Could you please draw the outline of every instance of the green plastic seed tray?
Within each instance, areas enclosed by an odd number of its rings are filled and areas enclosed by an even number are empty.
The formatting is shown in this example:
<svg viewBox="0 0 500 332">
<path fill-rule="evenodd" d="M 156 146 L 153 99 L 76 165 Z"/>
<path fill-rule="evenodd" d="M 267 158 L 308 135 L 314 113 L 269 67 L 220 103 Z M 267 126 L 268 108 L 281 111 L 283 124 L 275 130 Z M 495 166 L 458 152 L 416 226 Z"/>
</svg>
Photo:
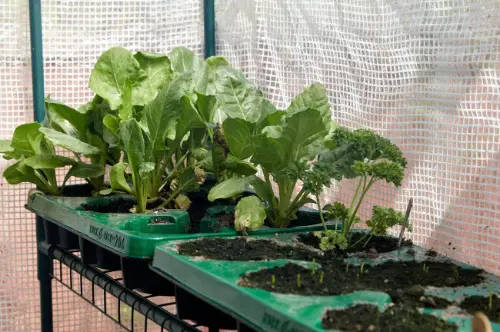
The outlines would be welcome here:
<svg viewBox="0 0 500 332">
<path fill-rule="evenodd" d="M 285 259 L 262 261 L 236 261 L 208 259 L 203 257 L 180 255 L 178 249 L 179 244 L 197 240 L 185 239 L 166 243 L 156 248 L 152 266 L 153 270 L 176 284 L 188 294 L 230 315 L 236 319 L 259 331 L 323 331 L 322 318 L 328 309 L 343 309 L 359 303 L 372 304 L 384 310 L 391 301 L 391 297 L 384 292 L 370 291 L 359 291 L 337 296 L 308 296 L 277 293 L 258 288 L 250 288 L 238 285 L 243 275 L 271 267 L 282 266 L 293 261 Z M 473 286 L 454 288 L 441 288 L 425 287 L 425 295 L 444 298 L 452 302 L 471 295 L 488 296 L 488 291 L 496 293 L 500 292 L 500 278 L 490 274 L 483 273 L 484 281 Z M 400 261 L 414 261 L 421 262 L 426 259 L 426 250 L 414 245 L 410 254 L 407 247 L 381 254 L 374 259 L 349 256 L 344 262 L 348 262 L 356 269 L 363 263 L 368 266 L 380 264 L 389 260 Z M 438 316 L 458 325 L 458 332 L 471 332 L 471 316 L 458 313 L 455 306 L 440 310 L 424 309 L 424 313 Z M 290 244 L 296 240 L 300 230 L 294 232 L 258 234 L 247 241 L 253 241 L 257 236 Z M 473 267 L 448 259 L 447 261 L 468 269 Z M 311 269 L 311 262 L 294 262 Z M 500 332 L 500 324 L 493 323 L 493 331 Z M 446 260 L 442 255 L 431 258 L 435 261 Z M 179 315 L 183 315 L 181 311 L 186 309 L 178 307 Z M 181 317 L 196 320 L 196 315 L 192 317 Z M 204 310 L 198 306 L 196 313 Z M 336 280 L 328 280 L 335 284 Z"/>
</svg>

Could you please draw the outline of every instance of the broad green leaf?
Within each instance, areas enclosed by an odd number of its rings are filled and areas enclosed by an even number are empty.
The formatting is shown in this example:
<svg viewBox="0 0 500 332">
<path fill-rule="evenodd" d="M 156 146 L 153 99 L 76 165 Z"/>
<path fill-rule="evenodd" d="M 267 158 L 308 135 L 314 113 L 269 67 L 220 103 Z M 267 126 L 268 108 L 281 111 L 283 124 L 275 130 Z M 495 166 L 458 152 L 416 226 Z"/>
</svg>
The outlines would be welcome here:
<svg viewBox="0 0 500 332">
<path fill-rule="evenodd" d="M 252 157 L 251 160 L 252 163 L 261 165 L 264 169 L 271 173 L 279 170 L 287 166 L 287 164 L 285 159 L 287 154 L 286 150 L 290 148 L 286 146 L 279 139 L 269 137 L 263 134 L 258 136 L 254 139 L 255 147 L 255 152 Z"/>
<path fill-rule="evenodd" d="M 145 179 L 154 171 L 155 167 L 155 163 L 151 162 L 142 162 L 139 166 L 139 176 L 143 179 Z"/>
<path fill-rule="evenodd" d="M 53 169 L 57 168 L 75 164 L 75 160 L 67 157 L 56 155 L 49 155 L 45 154 L 43 155 L 38 155 L 30 157 L 24 159 L 26 165 L 34 169 Z"/>
<path fill-rule="evenodd" d="M 118 113 L 121 120 L 125 121 L 133 117 L 133 102 L 132 98 L 133 90 L 132 83 L 130 83 L 129 79 L 126 79 L 125 83 L 123 86 L 122 96 L 121 97 L 122 101 Z"/>
<path fill-rule="evenodd" d="M 71 168 L 66 175 L 64 180 L 63 185 L 72 177 L 83 178 L 95 178 L 104 175 L 105 170 L 104 166 L 96 164 L 88 164 L 80 162 L 76 162 Z"/>
<path fill-rule="evenodd" d="M 256 196 L 249 196 L 241 199 L 236 206 L 235 211 L 235 230 L 239 232 L 244 232 L 248 230 L 255 229 L 263 226 L 266 218 L 266 210 L 264 205 L 260 199 Z"/>
<path fill-rule="evenodd" d="M 244 159 L 248 158 L 253 155 L 255 150 L 255 146 L 253 140 L 253 131 L 255 126 L 253 123 L 246 121 L 242 119 L 228 118 L 224 122 L 222 127 L 226 138 L 227 143 L 232 154 L 236 157 L 240 159 Z"/>
<path fill-rule="evenodd" d="M 43 147 L 43 135 L 40 131 L 41 124 L 37 123 L 26 123 L 28 124 L 23 124 L 17 127 L 14 132 L 11 144 L 11 147 L 18 152 L 28 156 L 38 155 L 43 153 L 45 149 Z"/>
<path fill-rule="evenodd" d="M 48 140 L 50 140 L 54 145 L 62 147 L 68 150 L 78 154 L 87 155 L 99 154 L 101 151 L 97 148 L 93 146 L 81 141 L 76 138 L 54 130 L 49 128 L 40 128 L 40 132 L 42 132 Z"/>
<path fill-rule="evenodd" d="M 242 73 L 230 67 L 222 67 L 218 70 L 216 84 L 216 95 L 221 111 L 231 118 L 239 118 L 251 122 L 257 122 L 261 117 L 263 97 L 261 92 L 248 82 Z"/>
<path fill-rule="evenodd" d="M 216 88 L 215 83 L 217 79 L 217 72 L 220 67 L 229 65 L 227 61 L 223 57 L 217 56 L 212 56 L 205 60 L 203 66 L 203 70 L 198 77 L 196 82 L 195 91 L 206 96 L 212 95 L 216 95 Z"/>
<path fill-rule="evenodd" d="M 179 120 L 177 124 L 176 135 L 176 141 L 180 142 L 185 135 L 192 129 L 199 128 L 205 128 L 206 126 L 205 122 L 201 117 L 188 96 L 183 96 L 180 100 L 180 116 Z"/>
<path fill-rule="evenodd" d="M 151 149 L 161 150 L 165 150 L 165 146 L 164 142 L 166 137 L 172 140 L 175 140 L 175 128 L 180 112 L 180 99 L 190 87 L 191 75 L 187 74 L 175 79 L 162 89 L 156 98 L 145 106 L 143 117 L 145 117 L 144 122 L 147 125 L 151 142 Z"/>
<path fill-rule="evenodd" d="M 3 173 L 3 177 L 7 180 L 8 183 L 12 185 L 19 184 L 25 182 L 32 183 L 36 185 L 41 188 L 47 189 L 45 185 L 42 182 L 36 175 L 34 171 L 31 167 L 27 167 L 23 160 L 20 160 L 6 168 Z"/>
<path fill-rule="evenodd" d="M 242 160 L 241 160 L 230 154 L 229 154 L 226 159 L 227 160 L 223 161 L 221 165 L 223 169 L 225 169 L 230 171 L 235 174 L 243 175 L 244 176 L 248 176 L 253 175 L 257 173 L 257 168 L 252 164 L 246 161 Z"/>
<path fill-rule="evenodd" d="M 11 146 L 11 140 L 0 140 L 0 153 L 13 152 L 14 150 Z"/>
<path fill-rule="evenodd" d="M 288 114 L 294 114 L 307 108 L 316 109 L 320 114 L 322 119 L 325 124 L 329 123 L 331 119 L 331 110 L 326 91 L 325 87 L 319 83 L 314 83 L 309 87 L 295 97 L 288 108 Z"/>
<path fill-rule="evenodd" d="M 204 62 L 201 58 L 192 51 L 184 47 L 176 47 L 171 50 L 170 57 L 171 65 L 175 76 L 181 76 L 186 73 L 197 72 L 203 68 Z"/>
<path fill-rule="evenodd" d="M 257 127 L 257 132 L 262 131 L 265 127 L 270 126 L 276 126 L 280 124 L 283 118 L 286 114 L 286 112 L 277 110 L 268 100 L 264 99 L 262 105 L 262 110 L 261 117 L 259 120 Z"/>
<path fill-rule="evenodd" d="M 262 201 L 271 203 L 272 199 L 273 201 L 274 195 L 273 188 L 267 183 L 259 177 L 257 176 L 253 176 L 249 178 L 249 183 L 253 188 L 255 191 L 257 195 Z"/>
<path fill-rule="evenodd" d="M 120 120 L 119 118 L 113 115 L 107 115 L 103 118 L 103 122 L 106 127 L 113 133 L 115 134 L 117 133 L 119 128 Z"/>
<path fill-rule="evenodd" d="M 120 125 L 118 133 L 130 164 L 129 165 L 133 172 L 138 171 L 140 164 L 144 161 L 145 149 L 145 144 L 144 139 L 143 132 L 138 123 L 136 119 L 131 119 L 120 123 Z"/>
<path fill-rule="evenodd" d="M 197 95 L 196 106 L 201 117 L 206 123 L 213 123 L 214 117 L 215 112 L 217 108 L 217 101 L 215 96 L 208 96 L 198 93 Z"/>
<path fill-rule="evenodd" d="M 312 109 L 305 109 L 307 110 L 299 111 L 286 119 L 286 123 L 283 129 L 282 135 L 279 139 L 280 143 L 286 148 L 287 156 L 287 163 L 298 160 L 303 154 L 307 152 L 304 148 L 319 138 L 326 136 L 326 128 L 323 122 L 319 111 Z"/>
<path fill-rule="evenodd" d="M 45 100 L 45 106 L 50 127 L 56 129 L 76 138 L 83 139 L 86 133 L 89 120 L 89 117 L 87 113 L 83 113 L 57 101 L 51 100 Z"/>
<path fill-rule="evenodd" d="M 138 95 L 136 99 L 140 101 L 140 105 L 144 105 L 154 99 L 162 88 L 166 86 L 173 76 L 173 74 L 170 61 L 167 55 L 147 52 L 137 52 L 134 57 L 139 63 L 141 68 L 146 74 L 146 78 L 139 83 L 135 88 L 134 93 Z"/>
<path fill-rule="evenodd" d="M 111 109 L 116 111 L 123 103 L 122 97 L 125 91 L 125 87 L 127 80 L 133 88 L 139 82 L 145 79 L 146 75 L 140 66 L 139 62 L 134 58 L 133 54 L 124 48 L 115 47 L 106 51 L 100 56 L 91 73 L 89 82 L 89 86 L 96 94 L 100 96 L 108 102 Z M 141 105 L 143 97 L 139 97 L 137 93 L 132 93 L 132 105 Z"/>
<path fill-rule="evenodd" d="M 218 184 L 211 189 L 208 195 L 208 201 L 212 202 L 218 199 L 225 199 L 233 197 L 242 193 L 247 189 L 248 185 L 248 178 L 239 178 L 233 177 Z"/>
<path fill-rule="evenodd" d="M 182 188 L 181 192 L 187 192 L 197 188 L 198 184 L 196 183 L 196 179 L 194 169 L 192 168 L 187 168 L 182 171 L 182 172 L 179 177 L 179 181 L 178 188 Z"/>
<path fill-rule="evenodd" d="M 145 151 L 145 144 L 143 132 L 138 122 L 133 118 L 131 119 L 120 123 L 120 127 L 118 132 L 124 152 L 126 153 L 127 161 L 134 180 L 135 192 L 137 193 L 144 189 L 141 184 L 136 181 L 141 181 L 146 167 L 140 165 L 144 163 Z"/>
<path fill-rule="evenodd" d="M 127 169 L 128 165 L 120 162 L 111 167 L 109 172 L 110 184 L 113 190 L 117 190 L 124 191 L 131 194 L 134 193 L 127 182 L 125 175 L 125 170 Z"/>
<path fill-rule="evenodd" d="M 23 158 L 23 154 L 16 151 L 11 147 L 11 140 L 0 140 L 0 154 L 2 154 L 4 159 L 9 160 L 13 159 L 18 160 L 22 158 Z"/>
</svg>

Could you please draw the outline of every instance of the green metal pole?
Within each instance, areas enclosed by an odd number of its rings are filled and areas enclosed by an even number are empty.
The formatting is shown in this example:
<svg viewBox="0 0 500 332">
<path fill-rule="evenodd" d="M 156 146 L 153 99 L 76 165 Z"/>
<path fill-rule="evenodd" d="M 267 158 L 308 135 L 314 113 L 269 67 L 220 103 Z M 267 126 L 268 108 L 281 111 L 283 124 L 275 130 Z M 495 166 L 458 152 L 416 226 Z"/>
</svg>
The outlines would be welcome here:
<svg viewBox="0 0 500 332">
<path fill-rule="evenodd" d="M 43 55 L 42 24 L 41 4 L 40 0 L 29 0 L 30 36 L 31 49 L 32 77 L 33 106 L 34 120 L 38 122 L 43 122 L 45 117 L 44 106 L 44 88 Z M 43 221 L 44 220 L 37 215 L 36 222 L 37 260 L 37 276 L 39 281 L 40 295 L 41 332 L 53 332 L 52 288 L 52 282 L 51 277 L 52 269 L 51 260 L 46 252 L 42 252 L 40 248 L 45 239 Z"/>
<path fill-rule="evenodd" d="M 215 3 L 214 5 L 215 0 L 204 0 L 204 32 L 205 38 L 204 36 L 205 48 L 205 58 L 213 56 L 216 54 L 215 29 Z"/>
<path fill-rule="evenodd" d="M 32 73 L 32 84 L 34 112 L 34 119 L 38 122 L 43 122 L 45 116 L 44 111 L 44 85 L 43 62 L 43 52 L 42 29 L 42 24 L 41 5 L 40 0 L 29 0 L 30 33 L 31 51 Z"/>
</svg>

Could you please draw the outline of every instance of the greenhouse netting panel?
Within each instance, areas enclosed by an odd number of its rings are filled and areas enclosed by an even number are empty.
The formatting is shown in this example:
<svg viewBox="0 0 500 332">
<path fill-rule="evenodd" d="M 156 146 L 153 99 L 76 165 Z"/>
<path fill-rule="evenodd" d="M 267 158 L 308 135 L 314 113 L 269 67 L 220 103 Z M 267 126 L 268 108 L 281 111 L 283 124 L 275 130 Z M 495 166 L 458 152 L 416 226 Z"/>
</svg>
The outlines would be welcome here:
<svg viewBox="0 0 500 332">
<path fill-rule="evenodd" d="M 74 107 L 87 103 L 92 96 L 88 83 L 89 74 L 98 56 L 105 50 L 114 46 L 121 46 L 133 50 L 167 52 L 175 46 L 183 45 L 203 55 L 203 20 L 201 0 L 168 1 L 162 0 L 117 1 L 45 0 L 42 3 L 44 47 L 45 94 Z M 31 187 L 27 185 L 9 186 L 2 177 L 0 181 L 1 202 L 0 225 L 0 331 L 17 332 L 40 331 L 38 288 L 36 276 L 35 225 L 33 215 L 25 210 L 26 194 Z M 28 0 L 1 0 L 0 8 L 0 139 L 10 138 L 15 127 L 33 120 Z M 122 331 L 116 325 L 60 285 L 54 282 L 54 331 Z M 6 160 L 0 159 L 0 173 L 9 165 Z M 117 313 L 118 308 L 109 307 L 109 311 Z M 95 300 L 102 305 L 102 295 Z M 139 321 L 137 327 L 143 328 L 144 324 Z M 117 303 L 109 301 L 108 307 Z M 120 310 L 130 310 L 125 305 Z M 90 287 L 84 286 L 90 293 Z"/>
<path fill-rule="evenodd" d="M 404 211 L 410 197 L 415 198 L 412 212 L 413 240 L 460 260 L 481 266 L 494 273 L 500 273 L 500 5 L 497 0 L 337 0 L 282 0 L 216 1 L 217 52 L 246 73 L 278 107 L 286 107 L 293 97 L 312 82 L 322 82 L 328 90 L 334 118 L 341 124 L 353 128 L 363 127 L 373 129 L 394 141 L 403 151 L 409 162 L 405 183 L 397 190 L 384 186 L 372 191 L 365 204 L 361 215 L 367 219 L 373 205 L 382 203 Z M 332 187 L 324 201 L 341 200 L 352 196 L 353 185 L 342 183 L 341 187 Z"/>
</svg>

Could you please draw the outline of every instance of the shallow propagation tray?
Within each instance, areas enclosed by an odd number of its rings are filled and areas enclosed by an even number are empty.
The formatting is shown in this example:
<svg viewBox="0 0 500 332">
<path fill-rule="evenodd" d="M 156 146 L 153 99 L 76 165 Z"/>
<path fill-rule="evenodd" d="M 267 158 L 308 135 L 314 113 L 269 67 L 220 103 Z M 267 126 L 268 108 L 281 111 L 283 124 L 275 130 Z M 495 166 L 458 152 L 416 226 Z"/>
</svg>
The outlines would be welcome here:
<svg viewBox="0 0 500 332">
<path fill-rule="evenodd" d="M 311 270 L 316 263 L 309 261 L 294 261 L 286 259 L 243 261 L 209 259 L 198 255 L 188 256 L 179 254 L 179 245 L 198 240 L 194 239 L 186 239 L 167 243 L 157 247 L 153 261 L 152 269 L 175 283 L 200 300 L 224 311 L 260 331 L 323 331 L 322 319 L 328 309 L 344 309 L 360 303 L 373 304 L 383 311 L 391 301 L 391 297 L 385 292 L 362 290 L 335 296 L 309 296 L 274 292 L 260 288 L 247 287 L 240 285 L 243 276 L 268 268 L 282 267 L 291 262 L 296 263 Z M 474 268 L 439 255 L 430 258 L 427 250 L 417 246 L 410 248 L 406 247 L 381 254 L 376 258 L 350 256 L 343 261 L 351 263 L 351 269 L 359 269 L 361 264 L 368 267 L 391 261 L 404 262 L 424 262 L 430 259 L 437 263 L 446 261 L 467 269 Z M 425 295 L 453 301 L 461 301 L 467 296 L 475 295 L 487 297 L 500 292 L 500 278 L 490 274 L 482 273 L 483 281 L 475 286 L 448 288 L 425 287 Z M 456 306 L 451 305 L 443 309 L 424 309 L 422 313 L 438 316 L 451 323 L 458 325 L 457 332 L 471 332 L 471 316 L 459 311 Z M 288 232 L 279 234 L 263 234 L 262 237 L 284 244 L 296 244 L 297 236 L 302 232 Z M 182 306 L 182 300 L 178 305 L 178 313 L 184 318 L 202 321 L 207 318 L 199 313 L 204 311 L 199 306 L 196 311 Z M 500 324 L 492 323 L 493 331 L 500 332 Z M 248 243 L 256 239 L 247 239 Z M 328 280 L 334 284 L 337 280 Z"/>
</svg>

